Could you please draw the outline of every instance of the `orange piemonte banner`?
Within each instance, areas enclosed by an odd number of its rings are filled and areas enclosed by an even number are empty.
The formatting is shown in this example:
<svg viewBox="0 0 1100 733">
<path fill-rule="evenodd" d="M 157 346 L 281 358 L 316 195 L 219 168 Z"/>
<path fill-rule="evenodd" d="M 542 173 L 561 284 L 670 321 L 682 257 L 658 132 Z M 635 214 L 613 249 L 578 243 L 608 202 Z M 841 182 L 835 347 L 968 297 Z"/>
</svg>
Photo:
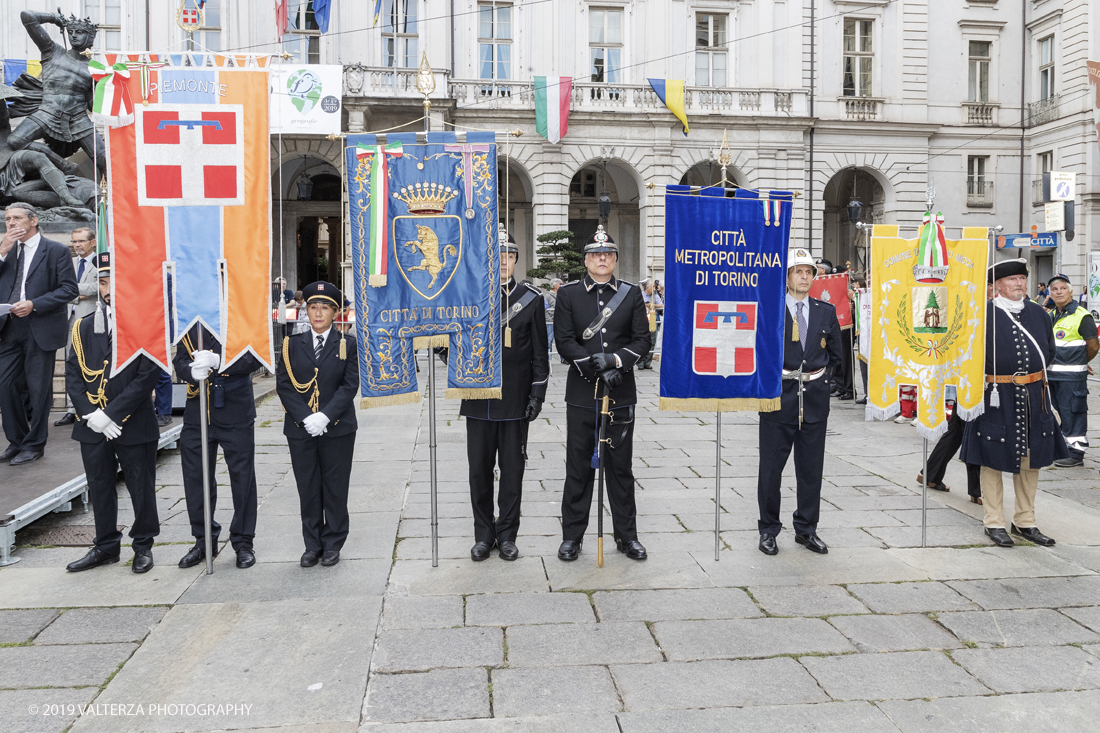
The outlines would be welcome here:
<svg viewBox="0 0 1100 733">
<path fill-rule="evenodd" d="M 130 72 L 127 83 L 134 110 L 134 122 L 107 130 L 110 233 L 113 253 L 112 301 L 116 327 L 115 372 L 142 353 L 168 369 L 171 343 L 198 322 L 214 333 L 223 345 L 223 368 L 249 352 L 273 371 L 269 279 L 271 255 L 268 96 L 268 72 L 258 60 L 227 67 L 226 59 L 202 54 L 158 56 L 145 54 L 124 57 Z M 123 57 L 106 60 L 119 65 Z"/>
</svg>

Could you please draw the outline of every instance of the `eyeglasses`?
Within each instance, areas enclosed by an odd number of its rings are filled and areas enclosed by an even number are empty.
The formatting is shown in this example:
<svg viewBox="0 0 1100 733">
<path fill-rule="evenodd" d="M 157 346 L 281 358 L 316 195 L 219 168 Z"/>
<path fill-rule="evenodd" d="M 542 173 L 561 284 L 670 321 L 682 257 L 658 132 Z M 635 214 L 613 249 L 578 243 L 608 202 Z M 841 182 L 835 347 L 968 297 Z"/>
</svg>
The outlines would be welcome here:
<svg viewBox="0 0 1100 733">
<path fill-rule="evenodd" d="M 87 243 L 95 241 L 96 240 L 88 239 L 78 240 L 72 239 L 72 243 L 76 244 L 80 244 Z"/>
</svg>

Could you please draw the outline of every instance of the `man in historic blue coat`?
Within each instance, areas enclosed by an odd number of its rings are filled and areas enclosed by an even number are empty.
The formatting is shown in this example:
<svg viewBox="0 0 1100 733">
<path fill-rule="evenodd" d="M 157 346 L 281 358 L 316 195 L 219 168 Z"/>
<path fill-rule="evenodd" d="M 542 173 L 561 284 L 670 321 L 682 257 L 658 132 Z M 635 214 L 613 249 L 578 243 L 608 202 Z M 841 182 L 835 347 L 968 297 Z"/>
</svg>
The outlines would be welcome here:
<svg viewBox="0 0 1100 733">
<path fill-rule="evenodd" d="M 1036 525 L 1034 506 L 1039 469 L 1070 454 L 1057 424 L 1046 381 L 1046 368 L 1055 356 L 1055 341 L 1050 318 L 1044 310 L 1026 297 L 1028 269 L 1025 259 L 999 261 L 989 268 L 988 281 L 994 285 L 996 296 L 987 304 L 985 381 L 987 386 L 984 414 L 967 424 L 960 456 L 965 463 L 981 465 L 981 490 L 984 504 L 986 533 L 996 545 L 1007 548 L 1015 544 L 1004 527 L 1002 471 L 1013 474 L 1015 513 L 1010 532 L 1040 545 L 1049 546 L 1056 542 L 1040 532 Z"/>
</svg>

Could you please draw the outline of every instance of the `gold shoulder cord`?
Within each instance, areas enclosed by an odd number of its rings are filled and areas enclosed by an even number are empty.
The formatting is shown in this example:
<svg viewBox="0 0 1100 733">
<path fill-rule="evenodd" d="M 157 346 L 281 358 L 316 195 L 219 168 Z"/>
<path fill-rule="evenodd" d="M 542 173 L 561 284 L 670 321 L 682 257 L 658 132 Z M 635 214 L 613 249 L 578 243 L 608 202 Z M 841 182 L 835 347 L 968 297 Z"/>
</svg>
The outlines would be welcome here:
<svg viewBox="0 0 1100 733">
<path fill-rule="evenodd" d="M 90 391 L 85 391 L 92 405 L 103 409 L 107 404 L 105 389 L 107 378 L 105 372 L 110 360 L 104 360 L 103 367 L 98 370 L 90 370 L 86 364 L 79 331 L 80 321 L 78 320 L 74 325 L 72 331 L 72 344 L 84 381 L 88 384 L 93 384 L 98 378 L 99 382 L 98 390 L 94 394 Z"/>
<path fill-rule="evenodd" d="M 189 357 L 193 357 L 194 347 L 189 337 L 189 334 L 186 334 L 183 339 L 182 343 Z M 186 386 L 186 397 L 189 399 L 197 397 L 199 394 L 198 386 L 188 383 Z"/>
<path fill-rule="evenodd" d="M 312 386 L 312 394 L 309 399 L 308 404 L 314 414 L 319 411 L 319 389 L 317 381 L 318 369 L 316 366 L 313 379 L 304 384 L 298 382 L 291 367 L 289 356 L 289 338 L 284 338 L 283 342 L 282 353 L 284 364 L 291 382 L 295 390 L 301 394 L 306 394 Z"/>
</svg>

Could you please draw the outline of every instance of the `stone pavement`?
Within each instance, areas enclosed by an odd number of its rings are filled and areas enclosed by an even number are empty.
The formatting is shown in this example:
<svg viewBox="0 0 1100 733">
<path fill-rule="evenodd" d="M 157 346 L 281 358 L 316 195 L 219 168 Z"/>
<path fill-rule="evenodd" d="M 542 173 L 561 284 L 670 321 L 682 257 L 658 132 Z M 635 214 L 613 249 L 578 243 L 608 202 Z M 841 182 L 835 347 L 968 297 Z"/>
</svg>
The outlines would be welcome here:
<svg viewBox="0 0 1100 733">
<path fill-rule="evenodd" d="M 929 547 L 921 549 L 920 442 L 911 426 L 866 422 L 852 403 L 835 403 L 827 449 L 820 534 L 832 548 L 827 556 L 812 555 L 783 533 L 778 557 L 756 551 L 756 415 L 727 414 L 723 424 L 720 561 L 715 562 L 715 416 L 656 411 L 657 374 L 642 371 L 635 453 L 640 534 L 651 555 L 645 564 L 624 559 L 608 537 L 606 567 L 595 568 L 594 520 L 580 560 L 569 565 L 556 560 L 564 463 L 564 369 L 556 363 L 548 404 L 531 430 L 518 561 L 471 563 L 472 525 L 466 480 L 465 429 L 453 400 L 438 404 L 440 567 L 431 568 L 427 403 L 361 412 L 351 491 L 351 534 L 339 566 L 302 569 L 297 497 L 276 401 L 262 404 L 256 433 L 260 505 L 255 568 L 237 571 L 230 548 L 215 562 L 215 575 L 175 567 L 190 543 L 177 454 L 162 454 L 158 475 L 161 530 L 152 573 L 137 577 L 121 564 L 71 576 L 63 570 L 79 548 L 20 547 L 22 562 L 0 573 L 0 646 L 0 729 L 17 731 L 189 731 L 262 730 L 305 733 L 505 731 L 628 733 L 766 728 L 771 731 L 1058 731 L 1094 731 L 1100 711 L 1100 483 L 1095 458 L 1080 469 L 1042 471 L 1037 506 L 1041 529 L 1059 540 L 1056 547 L 992 548 L 981 531 L 981 508 L 966 501 L 964 468 L 955 462 L 946 477 L 953 491 L 929 495 Z M 92 516 L 74 512 L 44 521 L 88 525 Z M 787 467 L 783 510 L 793 512 L 793 472 Z M 223 501 L 216 515 L 227 527 L 230 515 Z M 119 524 L 131 520 L 124 497 Z"/>
</svg>

